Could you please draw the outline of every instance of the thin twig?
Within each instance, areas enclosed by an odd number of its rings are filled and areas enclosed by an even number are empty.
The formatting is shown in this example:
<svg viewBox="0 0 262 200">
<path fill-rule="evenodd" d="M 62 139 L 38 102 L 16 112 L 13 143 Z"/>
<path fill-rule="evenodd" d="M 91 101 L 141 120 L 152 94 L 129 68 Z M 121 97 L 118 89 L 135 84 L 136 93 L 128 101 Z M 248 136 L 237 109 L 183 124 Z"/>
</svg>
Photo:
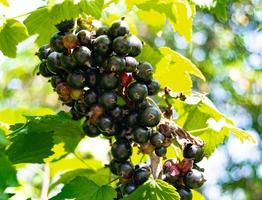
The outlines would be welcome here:
<svg viewBox="0 0 262 200">
<path fill-rule="evenodd" d="M 47 162 L 44 166 L 44 174 L 43 183 L 41 191 L 41 200 L 48 200 L 48 193 L 50 181 L 50 167 L 48 163 Z"/>
</svg>

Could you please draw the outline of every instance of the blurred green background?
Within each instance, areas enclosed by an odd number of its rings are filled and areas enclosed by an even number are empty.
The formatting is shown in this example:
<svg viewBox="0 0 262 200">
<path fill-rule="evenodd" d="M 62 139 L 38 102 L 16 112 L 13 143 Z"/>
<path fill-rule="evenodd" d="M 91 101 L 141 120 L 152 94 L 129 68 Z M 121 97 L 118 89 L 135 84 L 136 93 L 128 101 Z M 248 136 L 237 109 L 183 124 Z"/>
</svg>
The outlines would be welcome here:
<svg viewBox="0 0 262 200">
<path fill-rule="evenodd" d="M 193 44 L 189 45 L 186 40 L 173 31 L 169 23 L 164 22 L 161 31 L 156 23 L 144 13 L 133 11 L 128 13 L 122 1 L 117 4 L 112 4 L 103 14 L 103 21 L 108 22 L 125 15 L 134 32 L 140 36 L 146 42 L 155 47 L 167 46 L 176 50 L 192 60 L 200 69 L 207 79 L 205 83 L 194 79 L 194 90 L 208 94 L 219 110 L 235 121 L 238 127 L 248 130 L 257 138 L 257 145 L 243 144 L 231 137 L 208 159 L 201 163 L 206 169 L 207 182 L 202 191 L 208 200 L 262 200 L 262 144 L 261 140 L 262 126 L 262 33 L 258 28 L 262 23 L 262 0 L 248 0 L 238 1 L 230 0 L 228 4 L 228 20 L 222 20 L 211 14 L 202 10 L 198 11 L 194 19 L 193 32 Z M 38 47 L 34 43 L 35 37 L 31 37 L 18 45 L 18 56 L 12 60 L 0 54 L 0 106 L 1 112 L 0 121 L 11 120 L 15 123 L 19 118 L 18 112 L 12 112 L 13 108 L 18 108 L 22 111 L 48 113 L 62 109 L 67 109 L 58 102 L 56 93 L 52 92 L 51 87 L 44 78 L 36 75 L 35 69 L 39 61 L 35 55 Z M 40 0 L 10 0 L 10 7 L 0 7 L 0 12 L 9 17 L 14 17 L 35 9 L 47 2 Z M 41 181 L 35 174 L 42 174 L 36 168 L 33 172 L 30 166 L 28 172 L 24 171 L 21 176 L 27 173 L 27 178 L 22 178 L 28 186 L 21 193 L 32 192 L 39 193 L 38 187 Z"/>
</svg>

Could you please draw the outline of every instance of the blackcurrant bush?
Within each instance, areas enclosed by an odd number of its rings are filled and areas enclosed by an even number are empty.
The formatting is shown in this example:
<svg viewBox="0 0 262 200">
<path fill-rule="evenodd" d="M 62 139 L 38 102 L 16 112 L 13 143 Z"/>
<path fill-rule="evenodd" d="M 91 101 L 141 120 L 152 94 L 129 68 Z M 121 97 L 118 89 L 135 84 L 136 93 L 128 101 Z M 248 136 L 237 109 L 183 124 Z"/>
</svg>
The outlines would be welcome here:
<svg viewBox="0 0 262 200">
<path fill-rule="evenodd" d="M 105 60 L 104 56 L 97 53 L 98 52 L 92 51 L 91 55 L 92 59 L 92 64 L 95 66 L 106 66 L 107 62 L 107 60 Z"/>
<path fill-rule="evenodd" d="M 115 189 L 116 193 L 117 193 L 117 197 L 113 199 L 116 200 L 121 200 L 123 198 L 122 185 L 118 185 Z"/>
<path fill-rule="evenodd" d="M 130 46 L 129 55 L 134 57 L 139 55 L 141 53 L 142 49 L 143 46 L 141 41 L 134 35 L 133 35 L 129 37 L 129 44 Z"/>
<path fill-rule="evenodd" d="M 47 59 L 48 56 L 52 51 L 49 45 L 44 45 L 42 46 L 41 46 L 36 54 L 39 58 L 40 60 Z"/>
<path fill-rule="evenodd" d="M 158 148 L 162 146 L 164 141 L 165 137 L 164 135 L 157 131 L 156 131 L 151 135 L 150 140 L 151 144 L 152 144 L 156 147 Z"/>
<path fill-rule="evenodd" d="M 182 186 L 178 187 L 177 190 L 178 194 L 179 192 L 180 200 L 192 200 L 193 196 L 192 198 L 192 193 L 190 189 L 186 187 Z"/>
<path fill-rule="evenodd" d="M 116 175 L 119 175 L 120 167 L 122 163 L 121 162 L 116 160 L 117 159 L 112 159 L 109 164 L 109 168 L 112 173 Z"/>
<path fill-rule="evenodd" d="M 134 180 L 137 185 L 141 185 L 148 180 L 148 179 L 150 175 L 150 170 L 149 170 L 146 168 L 140 168 L 136 170 L 135 171 L 134 176 Z"/>
<path fill-rule="evenodd" d="M 127 88 L 127 94 L 129 99 L 133 101 L 140 101 L 144 100 L 147 96 L 148 95 L 148 91 L 146 85 L 140 83 L 134 82 L 135 83 L 131 83 Z"/>
<path fill-rule="evenodd" d="M 130 48 L 129 41 L 127 36 L 120 36 L 116 38 L 113 41 L 112 48 L 113 46 L 113 51 L 118 54 L 121 55 L 127 55 L 129 52 Z"/>
<path fill-rule="evenodd" d="M 61 54 L 60 58 L 61 66 L 63 69 L 67 71 L 71 71 L 75 69 L 77 65 L 77 64 L 73 58 L 72 59 L 71 55 L 69 55 Z"/>
<path fill-rule="evenodd" d="M 104 89 L 111 90 L 117 88 L 119 80 L 118 75 L 114 73 L 106 73 L 101 75 L 100 81 L 99 83 L 101 88 Z"/>
<path fill-rule="evenodd" d="M 149 140 L 150 134 L 149 130 L 147 128 L 137 127 L 139 128 L 135 128 L 132 132 L 132 133 L 134 137 L 134 141 L 140 144 L 144 144 L 145 143 Z"/>
<path fill-rule="evenodd" d="M 85 115 L 87 112 L 87 108 L 85 104 L 81 101 L 79 100 L 80 101 L 76 101 L 74 105 L 74 107 L 75 111 L 81 115 Z"/>
<path fill-rule="evenodd" d="M 64 80 L 61 76 L 55 75 L 56 76 L 52 76 L 50 80 L 50 82 L 53 88 L 56 88 L 59 83 L 64 82 Z"/>
<path fill-rule="evenodd" d="M 109 31 L 109 27 L 105 26 L 103 26 L 99 27 L 96 31 L 96 37 L 103 35 L 107 35 Z"/>
<path fill-rule="evenodd" d="M 190 188 L 194 188 L 193 189 L 201 187 L 206 180 L 205 179 L 202 173 L 202 172 L 199 171 L 195 169 L 191 169 L 193 170 L 189 172 L 185 175 L 184 180 L 185 185 Z"/>
<path fill-rule="evenodd" d="M 83 118 L 84 115 L 81 114 L 77 112 L 74 108 L 73 106 L 70 110 L 71 116 L 72 114 L 72 119 L 75 120 L 81 120 L 79 119 Z"/>
<path fill-rule="evenodd" d="M 63 32 L 67 32 L 72 30 L 74 28 L 75 24 L 75 20 L 73 19 L 69 20 L 65 20 L 56 25 L 56 27 L 59 31 Z"/>
<path fill-rule="evenodd" d="M 48 70 L 46 61 L 42 61 L 39 65 L 39 74 L 40 74 L 45 77 L 50 77 L 54 74 Z"/>
<path fill-rule="evenodd" d="M 84 46 L 82 46 L 80 47 L 75 48 L 73 52 L 72 51 L 72 56 L 75 61 L 79 64 L 89 66 L 91 66 L 91 51 L 89 50 L 90 49 Z"/>
<path fill-rule="evenodd" d="M 130 56 L 126 57 L 125 56 L 126 66 L 125 71 L 128 72 L 135 72 L 139 64 L 137 60 L 134 58 Z"/>
<path fill-rule="evenodd" d="M 132 148 L 129 141 L 127 139 L 123 138 L 118 138 L 113 144 L 111 150 L 112 155 L 116 160 L 121 161 L 126 161 L 132 154 Z"/>
<path fill-rule="evenodd" d="M 94 90 L 89 89 L 89 90 L 86 91 L 84 95 L 84 101 L 87 106 L 90 106 L 96 103 L 98 99 L 98 96 Z"/>
<path fill-rule="evenodd" d="M 66 34 L 63 38 L 63 46 L 68 49 L 73 49 L 77 47 L 79 42 L 78 43 L 78 39 L 76 35 L 71 33 L 72 34 Z"/>
<path fill-rule="evenodd" d="M 97 82 L 97 78 L 98 70 L 95 68 L 91 68 L 87 70 L 85 74 L 86 76 L 86 85 L 90 88 L 94 88 L 96 86 Z"/>
<path fill-rule="evenodd" d="M 148 94 L 151 95 L 156 95 L 160 90 L 160 85 L 158 81 L 157 80 L 154 80 L 150 81 L 150 82 L 146 84 L 148 89 Z"/>
<path fill-rule="evenodd" d="M 56 52 L 52 52 L 52 54 L 51 52 L 47 58 L 47 67 L 49 71 L 55 74 L 61 72 L 61 67 L 60 56 L 61 54 Z"/>
<path fill-rule="evenodd" d="M 154 151 L 155 147 L 154 145 L 153 145 L 149 142 L 146 143 L 141 145 L 140 148 L 141 152 L 145 154 L 150 154 Z"/>
<path fill-rule="evenodd" d="M 163 146 L 161 147 L 159 147 L 155 149 L 155 154 L 160 157 L 164 157 L 165 156 L 167 152 L 167 148 Z"/>
<path fill-rule="evenodd" d="M 128 179 L 132 177 L 134 171 L 134 167 L 133 166 L 130 162 L 126 161 L 122 163 L 121 164 L 119 170 L 119 174 L 118 172 L 119 176 L 120 176 L 126 179 Z"/>
<path fill-rule="evenodd" d="M 89 120 L 87 120 L 83 123 L 83 127 L 82 125 L 85 134 L 89 137 L 97 137 L 101 133 L 95 125 L 90 124 Z"/>
<path fill-rule="evenodd" d="M 144 99 L 143 101 L 139 103 L 137 109 L 138 107 L 138 110 L 142 111 L 147 108 L 147 107 L 152 106 L 152 105 L 148 99 Z"/>
<path fill-rule="evenodd" d="M 134 112 L 130 113 L 127 117 L 126 121 L 129 126 L 131 127 L 137 124 L 138 120 L 138 113 L 137 112 Z"/>
<path fill-rule="evenodd" d="M 110 109 L 114 108 L 116 106 L 117 100 L 117 95 L 113 92 L 105 92 L 105 93 L 101 95 L 99 99 L 99 103 L 105 107 L 105 108 Z"/>
<path fill-rule="evenodd" d="M 82 46 L 91 47 L 91 33 L 89 31 L 85 30 L 81 30 L 77 33 L 77 37 L 79 42 Z"/>
<path fill-rule="evenodd" d="M 113 122 L 111 118 L 104 116 L 103 116 L 99 118 L 96 124 L 97 124 L 97 126 L 102 133 L 103 134 L 107 135 L 110 134 L 111 134 L 113 127 Z"/>
<path fill-rule="evenodd" d="M 146 62 L 142 62 L 138 65 L 136 73 L 134 73 L 134 75 L 135 79 L 139 81 L 146 82 L 150 81 L 151 77 L 152 79 L 153 72 L 153 68 L 150 63 Z"/>
<path fill-rule="evenodd" d="M 114 38 L 119 36 L 123 36 L 129 33 L 129 29 L 128 24 L 123 20 L 125 19 L 123 19 L 113 22 L 109 28 L 109 32 L 110 36 Z"/>
<path fill-rule="evenodd" d="M 164 181 L 170 184 L 175 187 L 176 187 L 180 186 L 183 179 L 182 180 L 182 176 L 178 175 L 174 176 L 169 175 L 171 174 L 166 174 L 165 179 L 164 177 Z"/>
<path fill-rule="evenodd" d="M 67 81 L 68 85 L 72 87 L 73 88 L 80 89 L 84 87 L 86 82 L 86 78 L 84 72 L 80 70 L 76 70 L 78 71 L 75 71 L 71 73 L 69 73 L 67 77 Z"/>
<path fill-rule="evenodd" d="M 80 99 L 80 98 L 83 94 L 83 90 L 79 89 L 71 89 L 70 96 L 73 100 L 77 100 Z"/>
<path fill-rule="evenodd" d="M 98 54 L 102 55 L 106 55 L 110 53 L 111 51 L 111 41 L 107 35 L 102 35 L 98 37 L 94 40 L 94 49 Z"/>
<path fill-rule="evenodd" d="M 54 33 L 51 37 L 50 42 L 50 46 L 54 51 L 62 53 L 67 51 L 68 50 L 64 47 L 63 40 L 64 35 L 60 32 L 58 32 Z"/>
<path fill-rule="evenodd" d="M 117 106 L 111 110 L 110 111 L 110 116 L 117 120 L 121 120 L 122 118 L 123 112 L 121 107 Z"/>
<path fill-rule="evenodd" d="M 113 72 L 120 72 L 124 70 L 125 68 L 126 62 L 125 64 L 125 59 L 117 56 L 111 56 L 108 60 L 106 64 L 106 66 L 104 66 L 104 68 L 106 71 Z"/>
<path fill-rule="evenodd" d="M 155 126 L 160 122 L 161 118 L 161 111 L 157 108 L 154 106 L 150 106 L 141 111 L 141 113 L 139 115 L 139 120 L 141 125 L 144 126 L 149 127 L 153 127 Z"/>
<path fill-rule="evenodd" d="M 187 144 L 184 149 L 183 152 L 183 156 L 186 158 L 194 159 L 195 164 L 196 163 L 202 160 L 204 156 L 203 148 L 193 144 Z"/>
<path fill-rule="evenodd" d="M 132 82 L 133 78 L 131 73 L 123 72 L 120 74 L 120 85 L 124 87 L 126 87 Z"/>
<path fill-rule="evenodd" d="M 71 89 L 66 82 L 60 82 L 56 87 L 56 91 L 58 94 L 58 95 L 63 97 L 66 96 L 70 96 L 71 90 Z"/>
<path fill-rule="evenodd" d="M 125 183 L 123 190 L 124 196 L 126 196 L 130 194 L 135 191 L 137 187 L 136 186 L 134 183 L 127 183 L 126 185 Z"/>
</svg>

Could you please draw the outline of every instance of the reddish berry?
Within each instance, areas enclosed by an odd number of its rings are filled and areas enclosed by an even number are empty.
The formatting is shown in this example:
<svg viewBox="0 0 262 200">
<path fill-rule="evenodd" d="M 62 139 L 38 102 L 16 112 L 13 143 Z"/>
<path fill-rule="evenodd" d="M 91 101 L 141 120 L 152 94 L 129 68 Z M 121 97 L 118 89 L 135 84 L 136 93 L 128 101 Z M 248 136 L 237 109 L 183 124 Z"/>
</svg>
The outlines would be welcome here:
<svg viewBox="0 0 262 200">
<path fill-rule="evenodd" d="M 73 49 L 77 47 L 78 45 L 78 40 L 76 35 L 72 34 L 67 34 L 69 35 L 65 35 L 63 38 L 63 44 L 65 48 L 69 49 Z"/>
<path fill-rule="evenodd" d="M 131 73 L 122 72 L 120 75 L 120 82 L 121 86 L 126 87 L 131 83 L 133 78 Z"/>
</svg>

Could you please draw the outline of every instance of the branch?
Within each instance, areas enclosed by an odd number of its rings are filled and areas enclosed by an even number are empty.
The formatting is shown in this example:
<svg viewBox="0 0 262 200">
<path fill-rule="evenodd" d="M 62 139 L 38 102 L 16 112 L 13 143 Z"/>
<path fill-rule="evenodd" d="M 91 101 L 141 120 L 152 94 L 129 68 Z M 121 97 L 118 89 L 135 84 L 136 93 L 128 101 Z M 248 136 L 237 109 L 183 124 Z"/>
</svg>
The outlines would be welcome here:
<svg viewBox="0 0 262 200">
<path fill-rule="evenodd" d="M 50 179 L 50 167 L 48 163 L 47 162 L 44 166 L 44 174 L 43 183 L 41 191 L 41 198 L 39 199 L 44 200 L 48 200 L 48 194 Z"/>
<path fill-rule="evenodd" d="M 151 166 L 152 174 L 155 179 L 159 178 L 161 174 L 162 169 L 162 165 L 161 158 L 157 156 L 153 153 L 150 154 Z"/>
</svg>

